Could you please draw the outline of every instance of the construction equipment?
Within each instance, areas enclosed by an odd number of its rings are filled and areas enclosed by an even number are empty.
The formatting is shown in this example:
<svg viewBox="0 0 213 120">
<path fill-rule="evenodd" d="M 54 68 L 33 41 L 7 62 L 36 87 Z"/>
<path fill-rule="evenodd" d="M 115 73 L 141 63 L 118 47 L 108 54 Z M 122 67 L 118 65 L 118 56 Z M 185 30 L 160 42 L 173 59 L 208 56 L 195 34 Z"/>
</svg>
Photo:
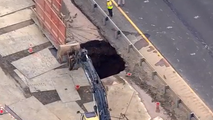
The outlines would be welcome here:
<svg viewBox="0 0 213 120">
<path fill-rule="evenodd" d="M 80 49 L 82 48 L 78 49 L 80 50 L 70 51 L 69 58 L 69 68 L 70 70 L 74 69 L 75 64 L 76 65 L 80 65 L 78 66 L 82 67 L 89 82 L 90 83 L 93 95 L 93 99 L 95 102 L 94 108 L 94 112 L 88 112 L 83 114 L 82 116 L 83 116 L 82 120 L 111 120 L 110 115 L 110 113 L 108 109 L 108 105 L 106 93 L 105 89 L 94 67 L 90 58 L 89 57 L 86 49 Z M 80 113 L 79 111 L 78 113 Z"/>
</svg>

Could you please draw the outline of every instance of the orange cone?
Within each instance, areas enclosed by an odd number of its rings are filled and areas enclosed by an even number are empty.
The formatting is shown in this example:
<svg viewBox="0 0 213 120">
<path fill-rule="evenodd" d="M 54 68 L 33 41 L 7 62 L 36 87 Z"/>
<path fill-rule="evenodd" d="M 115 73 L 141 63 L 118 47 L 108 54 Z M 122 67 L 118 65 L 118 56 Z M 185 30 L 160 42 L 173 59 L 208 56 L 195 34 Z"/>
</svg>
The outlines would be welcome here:
<svg viewBox="0 0 213 120">
<path fill-rule="evenodd" d="M 156 102 L 156 112 L 160 112 L 160 103 L 158 102 Z"/>
<path fill-rule="evenodd" d="M 32 44 L 30 44 L 28 51 L 30 54 L 34 52 L 33 51 Z"/>
<path fill-rule="evenodd" d="M 0 108 L 0 115 L 4 114 L 4 109 L 2 108 Z"/>
<path fill-rule="evenodd" d="M 76 85 L 75 88 L 77 90 L 81 89 L 80 88 L 80 85 Z"/>
<path fill-rule="evenodd" d="M 132 76 L 132 73 L 129 72 L 125 75 L 128 77 Z"/>
</svg>

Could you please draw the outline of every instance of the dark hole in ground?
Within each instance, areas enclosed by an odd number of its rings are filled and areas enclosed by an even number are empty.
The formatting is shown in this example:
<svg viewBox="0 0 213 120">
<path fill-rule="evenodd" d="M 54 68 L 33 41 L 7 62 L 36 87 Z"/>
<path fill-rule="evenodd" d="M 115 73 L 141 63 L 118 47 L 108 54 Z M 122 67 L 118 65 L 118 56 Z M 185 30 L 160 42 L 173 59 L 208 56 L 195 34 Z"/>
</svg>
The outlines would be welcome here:
<svg viewBox="0 0 213 120">
<path fill-rule="evenodd" d="M 88 50 L 88 54 L 91 59 L 94 66 L 101 80 L 102 79 L 119 73 L 125 69 L 125 61 L 117 53 L 116 49 L 111 46 L 109 42 L 97 40 L 92 40 L 81 44 L 81 48 L 84 48 Z"/>
<path fill-rule="evenodd" d="M 31 94 L 36 98 L 44 105 L 54 102 L 61 100 L 56 90 L 49 90 L 51 91 L 47 91 L 35 92 Z"/>
</svg>

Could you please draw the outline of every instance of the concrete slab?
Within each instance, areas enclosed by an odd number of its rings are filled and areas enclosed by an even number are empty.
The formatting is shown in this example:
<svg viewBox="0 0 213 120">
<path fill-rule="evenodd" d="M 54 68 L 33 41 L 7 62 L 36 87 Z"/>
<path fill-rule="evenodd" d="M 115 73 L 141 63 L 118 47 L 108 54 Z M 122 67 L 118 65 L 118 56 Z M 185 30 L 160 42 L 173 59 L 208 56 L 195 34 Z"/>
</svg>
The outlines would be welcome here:
<svg viewBox="0 0 213 120">
<path fill-rule="evenodd" d="M 20 59 L 16 61 L 12 62 L 12 66 L 13 65 L 25 76 L 29 79 L 30 79 L 37 76 L 42 74 L 55 68 L 61 66 L 52 54 L 49 49 L 45 49 L 38 52 L 28 56 Z"/>
<path fill-rule="evenodd" d="M 28 85 L 28 81 L 29 81 L 19 70 L 15 69 L 14 71 L 19 77 L 19 79 L 20 77 L 22 81 L 27 85 Z"/>
<path fill-rule="evenodd" d="M 119 77 L 116 78 L 115 76 L 112 76 L 102 79 L 102 83 L 106 86 L 114 85 L 119 84 L 123 84 L 126 82 L 124 80 L 119 78 Z"/>
<path fill-rule="evenodd" d="M 79 120 L 80 116 L 80 114 L 77 114 L 77 110 L 78 111 L 84 112 L 83 111 L 77 103 L 75 102 L 64 103 L 60 101 L 59 101 L 57 102 L 56 102 L 45 105 L 47 108 L 61 120 Z"/>
<path fill-rule="evenodd" d="M 18 101 L 22 99 L 24 99 L 23 93 L 22 93 L 18 87 L 10 85 L 6 85 L 8 86 L 0 86 L 0 91 L 1 95 L 0 100 L 1 104 L 10 104 Z"/>
<path fill-rule="evenodd" d="M 141 120 L 142 117 L 144 120 L 150 120 L 151 118 L 148 113 L 144 105 L 140 100 L 140 99 L 137 94 L 133 94 L 132 99 L 129 104 L 128 109 L 126 107 L 127 112 L 126 110 L 126 115 L 129 119 L 140 120 Z"/>
<path fill-rule="evenodd" d="M 54 90 L 55 90 L 55 89 L 54 85 L 53 80 L 56 79 L 61 76 L 61 74 L 57 74 L 57 72 L 53 70 L 50 71 L 45 73 L 41 75 L 29 80 L 28 82 L 29 84 L 28 83 L 31 92 L 45 91 Z"/>
<path fill-rule="evenodd" d="M 74 84 L 82 86 L 89 86 L 90 85 L 86 76 L 82 68 L 80 68 L 77 70 L 70 71 L 70 74 L 73 80 Z"/>
<path fill-rule="evenodd" d="M 141 120 L 142 117 L 143 119 L 144 120 L 150 120 L 151 118 L 148 113 L 145 107 L 140 101 L 139 97 L 136 95 L 134 90 L 130 88 L 128 84 L 115 84 L 117 85 L 112 85 L 108 86 L 108 93 L 107 91 L 109 107 L 112 109 L 111 114 L 111 116 L 119 117 L 121 112 L 122 113 L 125 114 L 128 119 L 137 120 Z"/>
<path fill-rule="evenodd" d="M 33 1 L 31 0 L 1 0 L 0 3 L 0 9 L 1 7 L 0 16 L 1 16 L 17 11 L 31 6 L 34 5 Z"/>
<path fill-rule="evenodd" d="M 0 18 L 0 22 L 1 20 L 0 24 L 0 28 L 2 28 L 15 24 L 26 21 L 31 19 L 32 10 L 28 9 L 23 9 L 25 10 L 18 11 L 9 15 L 8 15 L 1 17 Z M 24 17 L 19 17 L 22 16 Z"/>
<path fill-rule="evenodd" d="M 81 68 L 77 70 L 73 71 L 70 71 L 66 68 L 61 68 L 63 69 L 58 69 L 52 70 L 38 76 L 31 79 L 26 78 L 20 71 L 16 69 L 14 70 L 19 77 L 25 82 L 25 84 L 29 86 L 31 92 L 46 91 L 50 90 L 54 90 L 56 89 L 54 85 L 54 80 L 56 80 L 62 76 L 64 75 L 68 75 L 71 77 L 67 79 L 74 82 L 73 84 L 72 84 L 74 88 L 74 85 L 87 86 L 89 85 L 88 81 L 82 69 Z"/>
<path fill-rule="evenodd" d="M 87 111 L 90 112 L 94 111 L 94 107 L 95 103 L 93 102 L 90 102 L 83 104 Z"/>
<path fill-rule="evenodd" d="M 47 38 L 44 37 L 35 24 L 33 24 L 28 26 L 11 32 L 1 35 L 0 40 L 0 53 L 2 56 L 6 56 L 17 52 L 30 48 L 29 47 L 31 43 L 33 47 L 34 46 L 42 44 L 48 42 Z"/>
<path fill-rule="evenodd" d="M 75 70 L 69 71 L 68 68 L 64 68 L 62 69 L 58 69 L 54 70 L 58 72 L 56 73 L 65 74 L 69 74 L 73 81 L 75 85 L 86 86 L 90 85 L 89 84 L 89 83 L 84 72 L 82 68 L 80 68 L 77 70 Z"/>
<path fill-rule="evenodd" d="M 13 117 L 8 114 L 5 114 L 0 116 L 0 120 L 15 120 L 12 118 Z"/>
<path fill-rule="evenodd" d="M 8 86 L 6 85 L 11 86 L 9 85 L 15 86 L 15 84 L 14 79 L 10 76 L 6 74 L 5 73 L 0 66 L 0 77 L 1 75 L 0 84 L 2 86 Z M 0 102 L 0 104 L 1 104 L 1 103 Z"/>
<path fill-rule="evenodd" d="M 75 89 L 75 86 L 73 82 L 71 77 L 67 74 L 63 74 L 65 75 L 60 76 L 56 79 L 53 79 L 55 86 L 56 89 L 62 102 L 74 102 L 81 99 L 78 93 Z"/>
<path fill-rule="evenodd" d="M 0 91 L 1 95 L 0 100 L 0 104 L 4 105 L 5 104 L 10 104 L 18 101 L 25 98 L 23 94 L 22 95 L 22 91 L 18 88 L 14 82 L 13 78 L 10 78 L 12 77 L 6 75 L 2 70 L 0 67 L 0 77 L 1 75 L 0 84 Z"/>
<path fill-rule="evenodd" d="M 52 113 L 43 105 L 34 97 L 30 97 L 30 98 L 25 99 L 16 103 L 9 105 L 9 106 L 18 116 L 24 120 L 47 120 L 47 117 L 50 120 L 60 120 Z"/>
</svg>

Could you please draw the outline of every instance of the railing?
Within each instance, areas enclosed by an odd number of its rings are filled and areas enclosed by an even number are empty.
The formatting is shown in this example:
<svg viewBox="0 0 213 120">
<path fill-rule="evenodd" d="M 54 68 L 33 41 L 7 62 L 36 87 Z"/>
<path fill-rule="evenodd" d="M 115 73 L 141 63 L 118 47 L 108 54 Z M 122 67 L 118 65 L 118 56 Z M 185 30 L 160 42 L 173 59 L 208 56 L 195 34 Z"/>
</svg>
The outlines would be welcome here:
<svg viewBox="0 0 213 120">
<path fill-rule="evenodd" d="M 9 106 L 5 105 L 4 109 L 6 113 L 4 114 L 10 114 L 12 118 L 14 118 L 16 120 L 22 120 Z"/>
<path fill-rule="evenodd" d="M 194 113 L 189 110 L 185 104 L 184 106 L 184 104 L 171 89 L 169 89 L 169 86 L 167 86 L 163 79 L 158 76 L 157 73 L 148 62 L 147 63 L 144 57 L 138 50 L 131 41 L 127 37 L 122 31 L 113 21 L 106 13 L 97 3 L 95 0 L 87 0 L 85 1 L 89 1 L 91 5 L 91 12 L 93 12 L 97 17 L 95 18 L 102 18 L 103 25 L 106 27 L 103 29 L 109 29 L 113 30 L 115 35 L 113 41 L 112 39 L 108 39 L 109 42 L 113 45 L 117 46 L 118 51 L 127 51 L 127 53 L 137 56 L 139 56 L 140 57 L 135 57 L 130 60 L 136 60 L 136 58 L 140 66 L 145 65 L 145 64 L 153 71 L 151 75 L 153 79 L 157 77 L 162 81 L 164 85 L 163 89 L 163 94 L 167 94 L 169 90 L 173 95 L 175 95 L 177 99 L 178 98 L 176 101 L 176 108 L 180 108 L 180 106 L 186 108 L 188 112 L 188 116 L 187 119 L 190 120 L 199 120 Z M 127 58 L 128 55 L 122 54 L 122 57 Z M 108 35 L 112 33 L 105 31 Z M 122 46 L 123 47 L 118 47 L 118 46 Z"/>
</svg>

